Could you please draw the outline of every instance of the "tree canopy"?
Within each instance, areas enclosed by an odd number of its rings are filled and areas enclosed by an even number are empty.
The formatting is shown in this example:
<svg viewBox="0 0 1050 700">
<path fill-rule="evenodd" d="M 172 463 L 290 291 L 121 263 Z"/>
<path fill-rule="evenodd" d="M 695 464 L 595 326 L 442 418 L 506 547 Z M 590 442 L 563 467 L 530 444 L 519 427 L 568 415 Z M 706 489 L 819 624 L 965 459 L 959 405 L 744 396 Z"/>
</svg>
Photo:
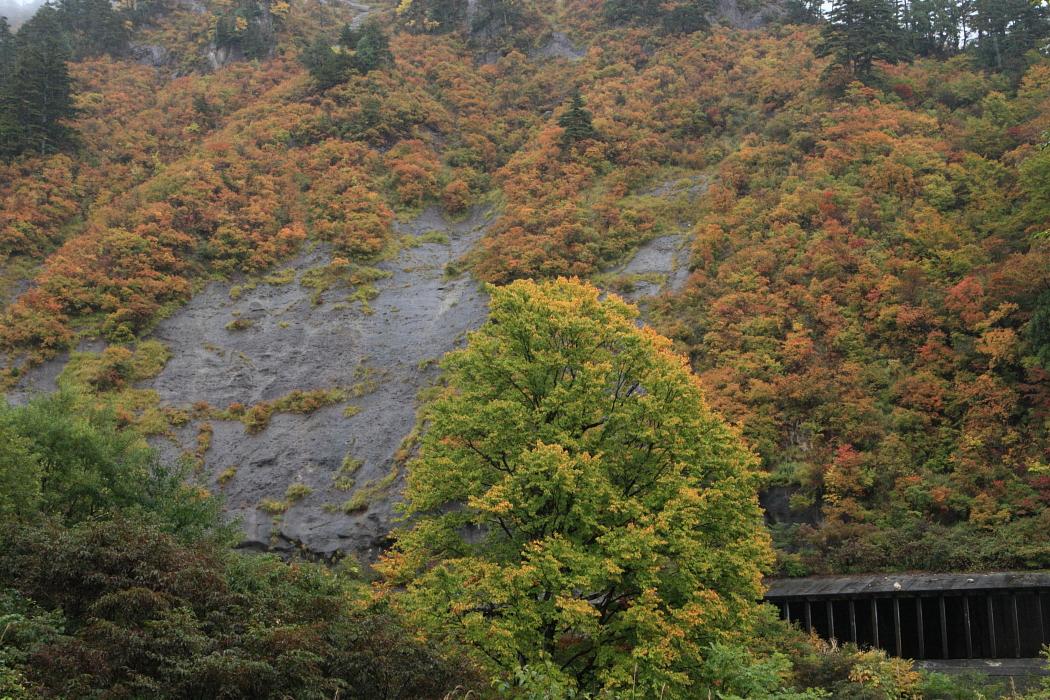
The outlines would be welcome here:
<svg viewBox="0 0 1050 700">
<path fill-rule="evenodd" d="M 9 47 L 11 41 L 5 27 L 0 30 L 0 51 L 8 56 L 1 58 L 10 65 L 9 75 L 0 86 L 0 156 L 13 156 L 29 151 L 44 155 L 55 151 L 69 143 L 72 133 L 66 121 L 75 114 L 71 92 L 72 83 L 66 63 L 70 56 L 69 46 L 62 27 L 60 12 L 51 5 L 45 5 L 19 31 L 14 39 L 14 52 Z"/>
<path fill-rule="evenodd" d="M 580 92 L 576 90 L 572 94 L 569 106 L 559 119 L 558 124 L 564 130 L 563 137 L 563 145 L 569 146 L 579 141 L 596 138 L 598 134 L 593 126 L 591 113 L 587 110 Z"/>
<path fill-rule="evenodd" d="M 827 23 L 822 29 L 821 40 L 816 49 L 817 56 L 831 56 L 833 65 L 843 68 L 853 75 L 864 78 L 869 76 L 875 61 L 895 63 L 902 57 L 901 44 L 903 35 L 897 22 L 896 9 L 891 0 L 835 0 L 828 14 Z"/>
<path fill-rule="evenodd" d="M 552 667 L 551 673 L 586 691 L 633 686 L 646 696 L 662 687 L 682 690 L 695 680 L 708 644 L 744 630 L 760 594 L 761 571 L 771 558 L 756 498 L 755 461 L 735 432 L 707 407 L 696 380 L 665 338 L 637 325 L 637 309 L 580 281 L 562 278 L 542 284 L 524 280 L 492 292 L 491 317 L 463 349 L 445 359 L 449 390 L 428 411 L 429 427 L 418 459 L 410 469 L 406 495 L 413 526 L 401 534 L 384 568 L 395 582 L 408 584 L 408 607 L 434 629 L 451 634 L 477 652 L 479 660 L 507 672 L 519 666 Z"/>
</svg>

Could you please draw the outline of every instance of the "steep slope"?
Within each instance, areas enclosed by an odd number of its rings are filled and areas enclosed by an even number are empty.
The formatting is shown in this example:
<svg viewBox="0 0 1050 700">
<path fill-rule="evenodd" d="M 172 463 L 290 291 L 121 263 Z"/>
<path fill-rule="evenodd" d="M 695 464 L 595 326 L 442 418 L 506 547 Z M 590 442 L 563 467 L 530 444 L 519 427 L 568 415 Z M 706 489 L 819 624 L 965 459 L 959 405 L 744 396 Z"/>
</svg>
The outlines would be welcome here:
<svg viewBox="0 0 1050 700">
<path fill-rule="evenodd" d="M 1022 78 L 983 71 L 966 55 L 883 68 L 871 85 L 829 85 L 812 26 L 771 26 L 745 30 L 778 3 L 725 3 L 722 26 L 684 35 L 638 22 L 608 23 L 597 0 L 534 4 L 510 23 L 429 35 L 379 3 L 372 12 L 392 33 L 393 63 L 320 90 L 296 60 L 317 33 L 334 42 L 342 22 L 360 23 L 364 6 L 293 3 L 278 29 L 275 53 L 197 73 L 214 37 L 202 13 L 183 5 L 143 26 L 137 41 L 186 49 L 157 68 L 105 57 L 76 63 L 81 150 L 0 165 L 0 242 L 7 304 L 0 336 L 8 356 L 7 386 L 21 396 L 31 387 L 77 386 L 93 401 L 111 401 L 169 457 L 190 459 L 203 488 L 226 493 L 230 510 L 246 520 L 246 546 L 373 555 L 389 525 L 422 391 L 438 376 L 433 363 L 484 317 L 484 294 L 475 283 L 577 274 L 640 301 L 654 324 L 688 353 L 714 405 L 743 429 L 771 475 L 771 507 L 784 569 L 793 572 L 919 567 L 1045 566 L 1050 554 L 1037 535 L 1048 527 L 1048 343 L 1047 152 L 1050 74 L 1046 58 L 1033 54 Z"/>
<path fill-rule="evenodd" d="M 174 445 L 165 449 L 171 458 L 199 451 L 198 437 L 204 431 L 211 443 L 200 452 L 203 483 L 225 495 L 230 512 L 245 519 L 247 546 L 286 548 L 299 545 L 322 557 L 347 550 L 371 557 L 393 523 L 392 503 L 400 486 L 421 392 L 436 378 L 436 361 L 485 318 L 485 296 L 467 275 L 447 276 L 444 272 L 483 234 L 486 218 L 483 212 L 451 225 L 430 209 L 422 217 L 398 227 L 412 245 L 376 268 L 383 274 L 365 296 L 339 284 L 330 289 L 318 288 L 310 279 L 334 272 L 330 248 L 324 247 L 302 254 L 257 285 L 230 298 L 230 283 L 212 283 L 172 317 L 162 322 L 153 335 L 168 347 L 173 357 L 149 385 L 156 390 L 162 405 L 190 408 L 199 403 L 225 408 L 237 403 L 250 407 L 279 400 L 297 391 L 343 390 L 338 401 L 307 414 L 278 413 L 260 430 L 235 420 L 192 419 L 176 431 Z M 251 325 L 239 330 L 228 325 L 239 320 Z M 269 506 L 270 514 L 259 508 L 268 500 L 281 506 Z"/>
</svg>

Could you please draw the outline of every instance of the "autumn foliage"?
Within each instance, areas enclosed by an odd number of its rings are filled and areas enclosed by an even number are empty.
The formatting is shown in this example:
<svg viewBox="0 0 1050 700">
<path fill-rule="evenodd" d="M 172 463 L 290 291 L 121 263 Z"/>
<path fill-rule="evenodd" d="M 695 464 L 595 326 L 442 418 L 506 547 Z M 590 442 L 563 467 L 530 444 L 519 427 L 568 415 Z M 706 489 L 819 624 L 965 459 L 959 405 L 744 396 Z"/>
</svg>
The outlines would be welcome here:
<svg viewBox="0 0 1050 700">
<path fill-rule="evenodd" d="M 313 241 L 330 247 L 350 264 L 373 262 L 395 246 L 394 219 L 433 205 L 456 217 L 481 201 L 497 209 L 496 222 L 468 258 L 473 273 L 488 282 L 606 273 L 655 236 L 683 234 L 690 243 L 691 275 L 683 288 L 650 304 L 649 319 L 688 356 L 712 404 L 740 428 L 791 505 L 774 530 L 785 571 L 1048 566 L 1049 501 L 1050 181 L 1050 63 L 1033 53 L 1018 73 L 990 73 L 970 54 L 889 66 L 877 64 L 867 85 L 826 85 L 815 26 L 774 26 L 748 31 L 719 27 L 683 36 L 627 22 L 607 23 L 599 0 L 574 0 L 558 10 L 575 52 L 545 58 L 526 45 L 546 42 L 552 30 L 527 11 L 528 30 L 505 41 L 448 30 L 397 32 L 412 16 L 386 22 L 394 63 L 321 89 L 306 73 L 297 56 L 324 27 L 342 26 L 349 10 L 314 2 L 274 4 L 281 17 L 274 56 L 203 73 L 200 62 L 215 15 L 238 12 L 230 3 L 198 16 L 179 5 L 135 26 L 145 40 L 179 53 L 161 70 L 106 56 L 73 63 L 79 149 L 0 164 L 0 282 L 4 286 L 0 338 L 9 371 L 74 347 L 80 338 L 99 336 L 120 344 L 141 336 L 212 276 L 256 275 Z M 567 113 L 584 108 L 593 127 L 566 139 Z M 554 14 L 554 3 L 538 3 L 540 14 Z"/>
</svg>

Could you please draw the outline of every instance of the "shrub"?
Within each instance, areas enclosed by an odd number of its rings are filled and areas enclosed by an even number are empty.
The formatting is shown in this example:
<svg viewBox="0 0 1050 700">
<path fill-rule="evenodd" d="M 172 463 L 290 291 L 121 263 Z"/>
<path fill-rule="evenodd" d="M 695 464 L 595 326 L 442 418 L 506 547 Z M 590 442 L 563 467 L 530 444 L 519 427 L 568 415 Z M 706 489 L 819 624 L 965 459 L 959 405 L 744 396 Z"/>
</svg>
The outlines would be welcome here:
<svg viewBox="0 0 1050 700">
<path fill-rule="evenodd" d="M 313 489 L 307 485 L 302 483 L 295 483 L 288 486 L 285 493 L 285 500 L 292 503 L 296 502 L 310 495 L 313 491 Z"/>
<path fill-rule="evenodd" d="M 5 621 L 4 647 L 0 655 L 0 685 L 5 692 L 22 685 L 30 697 L 279 698 L 439 698 L 459 685 L 479 686 L 463 663 L 416 639 L 383 601 L 371 601 L 364 588 L 315 564 L 288 565 L 275 557 L 239 555 L 212 541 L 181 542 L 147 522 L 118 516 L 65 528 L 53 521 L 7 528 L 0 542 L 0 619 Z"/>
</svg>

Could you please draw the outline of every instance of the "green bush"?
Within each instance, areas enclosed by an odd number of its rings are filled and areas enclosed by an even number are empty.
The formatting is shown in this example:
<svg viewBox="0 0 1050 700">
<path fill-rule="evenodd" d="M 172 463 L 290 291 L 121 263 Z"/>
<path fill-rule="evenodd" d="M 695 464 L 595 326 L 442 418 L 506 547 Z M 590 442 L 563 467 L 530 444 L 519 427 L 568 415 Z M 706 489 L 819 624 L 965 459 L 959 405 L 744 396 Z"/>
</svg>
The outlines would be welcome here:
<svg viewBox="0 0 1050 700">
<path fill-rule="evenodd" d="M 45 517 L 70 524 L 116 512 L 135 512 L 154 520 L 165 530 L 188 538 L 219 529 L 219 505 L 196 489 L 185 485 L 183 471 L 164 467 L 140 435 L 122 426 L 112 409 L 79 409 L 74 394 L 63 392 L 34 400 L 24 407 L 0 407 L 0 503 L 0 517 L 30 520 Z"/>
<path fill-rule="evenodd" d="M 433 647 L 416 641 L 384 603 L 373 603 L 353 583 L 316 564 L 290 566 L 275 557 L 240 555 L 213 541 L 182 542 L 148 522 L 119 515 L 107 520 L 91 520 L 68 527 L 54 520 L 13 526 L 0 543 L 0 588 L 19 592 L 0 597 L 0 620 L 15 621 L 0 658 L 0 687 L 7 693 L 20 684 L 30 697 L 271 698 L 433 698 L 474 679 L 455 661 L 449 661 Z"/>
</svg>

